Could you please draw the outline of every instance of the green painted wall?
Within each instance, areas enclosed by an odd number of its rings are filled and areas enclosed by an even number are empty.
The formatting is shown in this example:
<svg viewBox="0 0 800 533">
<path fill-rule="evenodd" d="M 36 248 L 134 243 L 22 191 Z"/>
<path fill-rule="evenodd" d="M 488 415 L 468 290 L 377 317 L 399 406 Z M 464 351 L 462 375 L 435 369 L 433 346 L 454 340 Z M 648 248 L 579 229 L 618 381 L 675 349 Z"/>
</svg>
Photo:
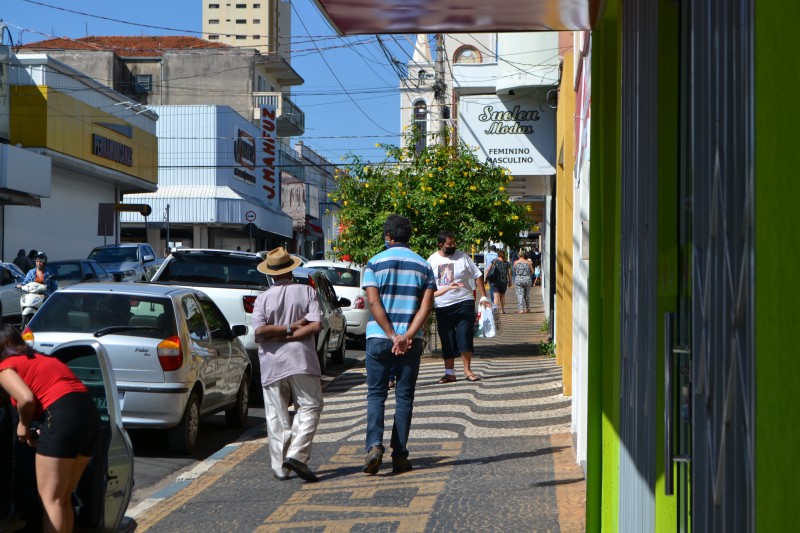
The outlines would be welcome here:
<svg viewBox="0 0 800 533">
<path fill-rule="evenodd" d="M 800 154 L 797 131 L 800 120 L 800 108 L 797 104 L 797 91 L 800 81 L 795 52 L 799 49 L 794 36 L 800 16 L 800 3 L 795 0 L 773 0 L 769 2 L 755 2 L 755 125 L 756 135 L 755 158 L 755 269 L 756 405 L 756 531 L 788 531 L 797 529 L 797 497 L 800 492 L 800 463 L 797 452 L 800 441 L 800 422 L 797 415 L 800 402 L 800 351 L 795 333 L 800 325 L 800 286 L 800 249 L 798 245 L 796 212 L 800 194 Z"/>
<path fill-rule="evenodd" d="M 664 495 L 664 421 L 660 413 L 664 413 L 664 321 L 660 319 L 667 312 L 674 312 L 677 308 L 679 269 L 678 233 L 679 147 L 680 90 L 679 85 L 679 8 L 670 0 L 659 0 L 658 53 L 659 86 L 658 103 L 658 275 L 657 328 L 656 343 L 651 351 L 656 358 L 656 417 L 655 484 L 655 530 L 663 532 L 677 532 L 676 497 Z"/>
<path fill-rule="evenodd" d="M 589 347 L 589 370 L 587 468 L 587 531 L 617 531 L 619 500 L 619 389 L 620 372 L 619 355 L 619 325 L 620 197 L 620 103 L 621 29 L 617 18 L 618 0 L 609 0 L 600 23 L 593 33 L 592 66 L 592 151 L 590 212 Z"/>
</svg>

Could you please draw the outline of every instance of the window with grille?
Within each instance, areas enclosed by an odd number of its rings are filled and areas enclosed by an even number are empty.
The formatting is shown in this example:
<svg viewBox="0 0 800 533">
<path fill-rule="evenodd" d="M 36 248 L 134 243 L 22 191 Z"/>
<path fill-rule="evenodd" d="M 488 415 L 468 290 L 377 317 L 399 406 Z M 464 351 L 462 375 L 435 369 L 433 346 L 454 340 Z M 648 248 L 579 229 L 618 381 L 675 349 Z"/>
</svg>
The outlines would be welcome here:
<svg viewBox="0 0 800 533">
<path fill-rule="evenodd" d="M 148 94 L 152 92 L 152 75 L 136 74 L 135 79 L 134 92 L 137 94 Z"/>
</svg>

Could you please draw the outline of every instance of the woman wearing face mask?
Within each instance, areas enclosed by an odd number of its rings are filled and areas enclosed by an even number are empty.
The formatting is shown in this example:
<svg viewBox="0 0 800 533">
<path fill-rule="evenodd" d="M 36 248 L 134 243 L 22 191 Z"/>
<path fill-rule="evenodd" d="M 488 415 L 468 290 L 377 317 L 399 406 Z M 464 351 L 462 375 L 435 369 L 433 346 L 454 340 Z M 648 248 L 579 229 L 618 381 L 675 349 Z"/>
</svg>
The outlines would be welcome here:
<svg viewBox="0 0 800 533">
<path fill-rule="evenodd" d="M 475 317 L 475 304 L 473 291 L 477 284 L 481 306 L 485 308 L 492 308 L 486 294 L 482 273 L 469 256 L 456 248 L 454 233 L 442 230 L 438 235 L 439 250 L 428 258 L 437 282 L 437 289 L 434 295 L 434 305 L 445 368 L 445 375 L 437 381 L 443 384 L 457 381 L 454 368 L 455 358 L 460 354 L 464 368 L 464 375 L 469 382 L 481 380 L 471 369 L 471 364 L 473 349 L 473 332 Z"/>
</svg>

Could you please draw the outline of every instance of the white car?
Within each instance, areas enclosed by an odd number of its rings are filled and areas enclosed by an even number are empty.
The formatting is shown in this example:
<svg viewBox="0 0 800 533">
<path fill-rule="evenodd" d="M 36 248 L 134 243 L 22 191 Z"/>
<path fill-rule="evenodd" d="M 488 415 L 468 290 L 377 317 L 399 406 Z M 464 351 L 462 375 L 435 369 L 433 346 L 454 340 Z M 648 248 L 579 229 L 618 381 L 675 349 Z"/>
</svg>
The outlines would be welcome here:
<svg viewBox="0 0 800 533">
<path fill-rule="evenodd" d="M 361 288 L 364 267 L 350 262 L 323 260 L 312 260 L 303 265 L 307 268 L 311 268 L 323 271 L 333 286 L 338 296 L 350 300 L 351 306 L 341 308 L 347 320 L 347 334 L 356 338 L 359 344 L 364 345 L 367 322 L 370 317 L 370 311 L 367 302 L 367 298 L 365 290 Z"/>
</svg>

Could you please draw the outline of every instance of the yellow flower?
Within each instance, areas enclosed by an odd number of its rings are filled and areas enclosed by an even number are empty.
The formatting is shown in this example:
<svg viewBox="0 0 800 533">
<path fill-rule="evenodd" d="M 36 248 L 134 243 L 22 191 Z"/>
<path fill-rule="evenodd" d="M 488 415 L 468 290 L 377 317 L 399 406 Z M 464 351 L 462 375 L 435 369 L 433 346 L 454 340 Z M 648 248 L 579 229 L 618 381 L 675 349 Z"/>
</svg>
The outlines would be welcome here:
<svg viewBox="0 0 800 533">
<path fill-rule="evenodd" d="M 419 213 L 419 211 L 417 210 L 415 210 L 415 214 L 418 215 Z"/>
<path fill-rule="evenodd" d="M 349 203 L 348 202 L 346 199 L 343 203 L 344 207 L 345 206 Z"/>
<path fill-rule="evenodd" d="M 476 239 L 475 242 L 476 244 L 480 244 L 481 242 L 481 240 L 480 239 Z"/>
<path fill-rule="evenodd" d="M 500 191 L 504 191 L 505 189 L 505 187 L 501 186 L 498 188 Z"/>
<path fill-rule="evenodd" d="M 474 191 L 478 188 L 476 186 L 472 185 L 470 185 L 469 189 L 473 191 Z"/>
<path fill-rule="evenodd" d="M 427 189 L 427 191 L 432 191 L 432 187 L 428 186 Z"/>
<path fill-rule="evenodd" d="M 432 173 L 428 173 L 429 178 L 430 177 L 433 177 L 433 174 Z"/>
<path fill-rule="evenodd" d="M 444 199 L 440 199 L 439 202 L 441 204 L 445 203 L 444 202 Z"/>
<path fill-rule="evenodd" d="M 468 172 L 464 171 L 463 174 L 465 177 L 468 176 Z"/>
<path fill-rule="evenodd" d="M 512 220 L 518 220 L 519 218 L 519 216 L 517 215 L 513 215 L 512 218 Z"/>
<path fill-rule="evenodd" d="M 379 143 L 375 143 L 375 147 L 380 147 L 380 144 Z"/>
<path fill-rule="evenodd" d="M 442 171 L 443 170 L 442 167 L 438 167 L 438 171 Z"/>
<path fill-rule="evenodd" d="M 406 196 L 407 194 L 406 190 L 405 192 L 404 190 L 402 193 L 402 196 Z"/>
<path fill-rule="evenodd" d="M 501 230 L 499 233 L 500 238 L 501 237 L 503 236 L 503 232 Z"/>
<path fill-rule="evenodd" d="M 532 210 L 530 205 L 526 205 L 526 210 L 529 212 L 533 211 Z"/>
<path fill-rule="evenodd" d="M 364 184 L 365 188 L 369 188 L 369 183 L 367 182 Z"/>
</svg>

